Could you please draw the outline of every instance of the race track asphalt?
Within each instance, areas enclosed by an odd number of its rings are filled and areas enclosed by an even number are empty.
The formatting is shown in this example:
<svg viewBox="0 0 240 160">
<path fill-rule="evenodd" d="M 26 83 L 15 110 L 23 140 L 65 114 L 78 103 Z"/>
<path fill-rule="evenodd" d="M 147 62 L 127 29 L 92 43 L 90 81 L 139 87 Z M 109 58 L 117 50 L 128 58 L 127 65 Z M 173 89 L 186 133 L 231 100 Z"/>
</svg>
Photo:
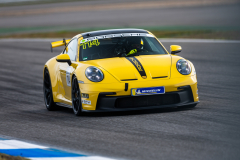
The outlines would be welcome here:
<svg viewBox="0 0 240 160">
<path fill-rule="evenodd" d="M 106 0 L 99 0 L 97 1 L 83 1 L 63 3 L 59 3 L 35 5 L 18 6 L 8 7 L 0 7 L 0 34 L 4 34 L 25 31 L 44 31 L 49 30 L 54 31 L 58 30 L 85 29 L 91 30 L 95 28 L 109 28 L 113 27 L 120 28 L 132 27 L 149 28 L 161 28 L 178 30 L 191 28 L 192 29 L 207 30 L 211 29 L 220 30 L 239 30 L 240 26 L 239 16 L 240 14 L 240 2 L 237 0 L 210 0 L 206 1 L 194 0 L 185 0 L 157 1 L 153 0 L 149 1 L 139 0 L 116 0 L 112 1 Z M 214 5 L 210 3 L 215 1 Z"/>
<path fill-rule="evenodd" d="M 61 49 L 55 49 L 53 53 L 50 52 L 49 42 L 13 41 L 5 42 L 0 40 L 0 54 L 1 58 L 0 67 L 0 136 L 7 136 L 34 143 L 71 151 L 121 159 L 146 160 L 169 159 L 198 160 L 236 160 L 240 159 L 240 86 L 239 82 L 240 76 L 240 64 L 239 43 L 177 43 L 182 46 L 183 50 L 179 55 L 191 60 L 195 66 L 197 73 L 199 93 L 201 102 L 193 109 L 161 109 L 144 111 L 86 114 L 80 117 L 76 117 L 73 113 L 71 109 L 62 108 L 57 111 L 47 111 L 44 104 L 42 88 L 43 66 L 48 59 L 60 53 Z M 167 49 L 171 43 L 163 42 Z"/>
</svg>

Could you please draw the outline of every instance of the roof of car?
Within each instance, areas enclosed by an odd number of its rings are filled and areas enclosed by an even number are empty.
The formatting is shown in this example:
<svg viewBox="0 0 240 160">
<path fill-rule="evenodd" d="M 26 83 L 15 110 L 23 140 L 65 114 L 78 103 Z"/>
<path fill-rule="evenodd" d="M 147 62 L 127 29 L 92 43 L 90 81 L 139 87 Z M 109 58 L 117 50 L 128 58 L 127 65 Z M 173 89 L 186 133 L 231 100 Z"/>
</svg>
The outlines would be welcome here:
<svg viewBox="0 0 240 160">
<path fill-rule="evenodd" d="M 97 31 L 87 32 L 81 34 L 83 37 L 84 38 L 96 36 L 103 35 L 113 34 L 128 33 L 149 33 L 145 30 L 141 29 L 111 29 L 107 30 L 101 30 Z"/>
</svg>

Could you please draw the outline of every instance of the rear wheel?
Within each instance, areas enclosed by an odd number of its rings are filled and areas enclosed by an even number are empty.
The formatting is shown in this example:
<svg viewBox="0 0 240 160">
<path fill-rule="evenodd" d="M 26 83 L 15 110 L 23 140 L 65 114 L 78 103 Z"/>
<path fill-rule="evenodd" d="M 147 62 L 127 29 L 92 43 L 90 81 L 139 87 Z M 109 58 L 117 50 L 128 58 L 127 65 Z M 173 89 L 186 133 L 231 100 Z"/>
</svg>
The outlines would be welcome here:
<svg viewBox="0 0 240 160">
<path fill-rule="evenodd" d="M 46 107 L 49 111 L 56 110 L 56 106 L 53 100 L 52 89 L 50 77 L 48 70 L 49 69 L 45 69 L 44 74 L 43 90 L 44 94 L 44 99 Z"/>
<path fill-rule="evenodd" d="M 82 114 L 82 106 L 80 92 L 79 85 L 76 77 L 73 77 L 72 84 L 72 103 L 73 111 L 76 116 L 78 116 Z"/>
</svg>

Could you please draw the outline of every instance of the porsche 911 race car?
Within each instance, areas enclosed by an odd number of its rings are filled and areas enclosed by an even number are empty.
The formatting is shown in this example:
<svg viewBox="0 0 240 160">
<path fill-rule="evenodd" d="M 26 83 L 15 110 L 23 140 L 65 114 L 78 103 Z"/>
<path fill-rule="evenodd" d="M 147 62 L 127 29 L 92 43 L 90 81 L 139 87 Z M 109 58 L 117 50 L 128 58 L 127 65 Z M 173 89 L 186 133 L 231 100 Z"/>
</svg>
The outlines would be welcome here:
<svg viewBox="0 0 240 160">
<path fill-rule="evenodd" d="M 43 87 L 45 104 L 48 110 L 54 110 L 59 106 L 63 106 L 72 108 L 75 115 L 81 115 L 82 112 L 95 112 L 136 110 L 149 109 L 167 107 L 176 107 L 185 106 L 194 107 L 199 102 L 196 72 L 194 67 L 191 62 L 175 54 L 182 50 L 181 46 L 173 45 L 170 46 L 170 53 L 166 50 L 159 40 L 149 31 L 138 29 L 116 29 L 112 30 L 105 30 L 89 32 L 77 35 L 70 40 L 64 40 L 50 43 L 53 48 L 65 45 L 65 49 L 58 55 L 48 60 L 44 66 L 43 73 Z"/>
</svg>

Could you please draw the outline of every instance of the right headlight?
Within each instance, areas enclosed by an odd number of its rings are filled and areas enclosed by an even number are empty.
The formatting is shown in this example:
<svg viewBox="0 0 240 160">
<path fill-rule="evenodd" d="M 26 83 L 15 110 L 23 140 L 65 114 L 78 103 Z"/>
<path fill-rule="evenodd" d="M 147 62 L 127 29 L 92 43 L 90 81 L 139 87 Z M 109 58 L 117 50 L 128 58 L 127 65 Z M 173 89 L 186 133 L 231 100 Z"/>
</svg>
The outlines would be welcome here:
<svg viewBox="0 0 240 160">
<path fill-rule="evenodd" d="M 92 67 L 88 67 L 85 72 L 86 77 L 91 81 L 95 82 L 99 82 L 103 80 L 104 77 L 102 71 L 96 67 L 90 66 Z"/>
<path fill-rule="evenodd" d="M 190 74 L 191 72 L 191 67 L 189 63 L 185 60 L 183 59 L 181 59 L 177 61 L 177 66 L 176 64 L 177 69 L 181 74 L 186 75 Z"/>
</svg>

